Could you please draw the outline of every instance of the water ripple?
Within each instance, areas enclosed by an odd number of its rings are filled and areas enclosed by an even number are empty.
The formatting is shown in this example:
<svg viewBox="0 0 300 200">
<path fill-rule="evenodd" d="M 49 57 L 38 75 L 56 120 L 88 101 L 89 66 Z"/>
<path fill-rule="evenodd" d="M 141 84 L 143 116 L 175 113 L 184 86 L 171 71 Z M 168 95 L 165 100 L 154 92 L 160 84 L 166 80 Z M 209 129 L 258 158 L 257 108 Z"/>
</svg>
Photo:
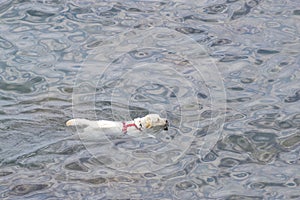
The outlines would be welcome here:
<svg viewBox="0 0 300 200">
<path fill-rule="evenodd" d="M 11 196 L 12 195 L 22 196 L 36 191 L 42 190 L 50 186 L 46 184 L 21 184 L 23 185 L 18 185 L 12 188 L 10 192 Z"/>
</svg>

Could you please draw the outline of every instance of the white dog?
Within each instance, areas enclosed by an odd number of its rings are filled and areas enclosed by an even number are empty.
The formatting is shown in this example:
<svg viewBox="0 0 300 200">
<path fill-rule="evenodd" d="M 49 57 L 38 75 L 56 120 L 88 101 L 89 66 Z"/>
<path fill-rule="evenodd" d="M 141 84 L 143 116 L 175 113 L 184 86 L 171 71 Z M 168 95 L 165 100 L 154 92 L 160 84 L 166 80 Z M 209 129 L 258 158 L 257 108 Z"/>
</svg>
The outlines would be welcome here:
<svg viewBox="0 0 300 200">
<path fill-rule="evenodd" d="M 163 118 L 156 114 L 149 114 L 144 117 L 140 118 L 137 118 L 131 121 L 123 122 L 110 121 L 106 120 L 92 121 L 85 119 L 72 119 L 67 121 L 66 124 L 68 126 L 82 126 L 88 128 L 88 130 L 96 132 L 96 134 L 102 134 L 99 132 L 105 132 L 106 134 L 117 135 L 122 135 L 137 136 L 141 135 L 142 136 L 147 130 L 154 129 L 161 129 L 168 130 L 168 126 L 169 126 L 167 119 Z M 88 134 L 90 133 L 85 133 Z"/>
</svg>

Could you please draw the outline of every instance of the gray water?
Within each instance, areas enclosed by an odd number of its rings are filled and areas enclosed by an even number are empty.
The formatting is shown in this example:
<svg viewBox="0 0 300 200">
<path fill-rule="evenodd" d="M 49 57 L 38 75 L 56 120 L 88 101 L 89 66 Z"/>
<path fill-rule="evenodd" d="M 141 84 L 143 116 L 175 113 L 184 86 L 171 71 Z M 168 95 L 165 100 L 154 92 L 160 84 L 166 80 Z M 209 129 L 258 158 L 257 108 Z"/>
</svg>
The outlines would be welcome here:
<svg viewBox="0 0 300 200">
<path fill-rule="evenodd" d="M 25 1 L 1 0 L 0 5 L 0 189 L 0 199 L 300 199 L 299 153 L 300 149 L 300 32 L 300 4 L 298 0 L 249 0 L 177 1 L 87 1 L 41 0 Z M 129 120 L 150 113 L 157 113 L 168 118 L 171 125 L 168 132 L 159 130 L 155 138 L 134 138 L 120 137 L 90 144 L 79 137 L 77 129 L 66 127 L 64 122 L 74 117 L 92 119 Z"/>
</svg>

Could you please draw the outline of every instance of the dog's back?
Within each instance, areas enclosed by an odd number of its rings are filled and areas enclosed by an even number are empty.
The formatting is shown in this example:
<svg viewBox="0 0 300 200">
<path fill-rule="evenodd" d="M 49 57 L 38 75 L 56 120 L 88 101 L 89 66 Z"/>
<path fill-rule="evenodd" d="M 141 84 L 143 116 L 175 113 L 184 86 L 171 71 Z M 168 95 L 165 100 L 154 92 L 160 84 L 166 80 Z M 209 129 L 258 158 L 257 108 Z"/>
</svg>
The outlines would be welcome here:
<svg viewBox="0 0 300 200">
<path fill-rule="evenodd" d="M 116 128 L 120 130 L 121 132 L 122 128 L 122 123 L 120 122 L 109 121 L 107 120 L 91 121 L 86 119 L 81 119 L 77 118 L 79 119 L 72 119 L 67 121 L 66 124 L 68 126 L 86 126 L 91 128 L 100 129 L 112 129 Z"/>
</svg>

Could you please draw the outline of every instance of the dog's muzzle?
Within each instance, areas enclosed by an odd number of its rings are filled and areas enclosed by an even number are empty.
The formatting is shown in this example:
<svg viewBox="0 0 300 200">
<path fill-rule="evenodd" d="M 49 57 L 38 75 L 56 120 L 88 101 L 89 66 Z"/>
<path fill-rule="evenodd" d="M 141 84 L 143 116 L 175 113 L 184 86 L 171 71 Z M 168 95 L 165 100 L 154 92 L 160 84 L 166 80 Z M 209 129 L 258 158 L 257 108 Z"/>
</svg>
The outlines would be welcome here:
<svg viewBox="0 0 300 200">
<path fill-rule="evenodd" d="M 163 130 L 167 131 L 169 126 L 168 120 L 166 120 L 166 123 Z"/>
</svg>

